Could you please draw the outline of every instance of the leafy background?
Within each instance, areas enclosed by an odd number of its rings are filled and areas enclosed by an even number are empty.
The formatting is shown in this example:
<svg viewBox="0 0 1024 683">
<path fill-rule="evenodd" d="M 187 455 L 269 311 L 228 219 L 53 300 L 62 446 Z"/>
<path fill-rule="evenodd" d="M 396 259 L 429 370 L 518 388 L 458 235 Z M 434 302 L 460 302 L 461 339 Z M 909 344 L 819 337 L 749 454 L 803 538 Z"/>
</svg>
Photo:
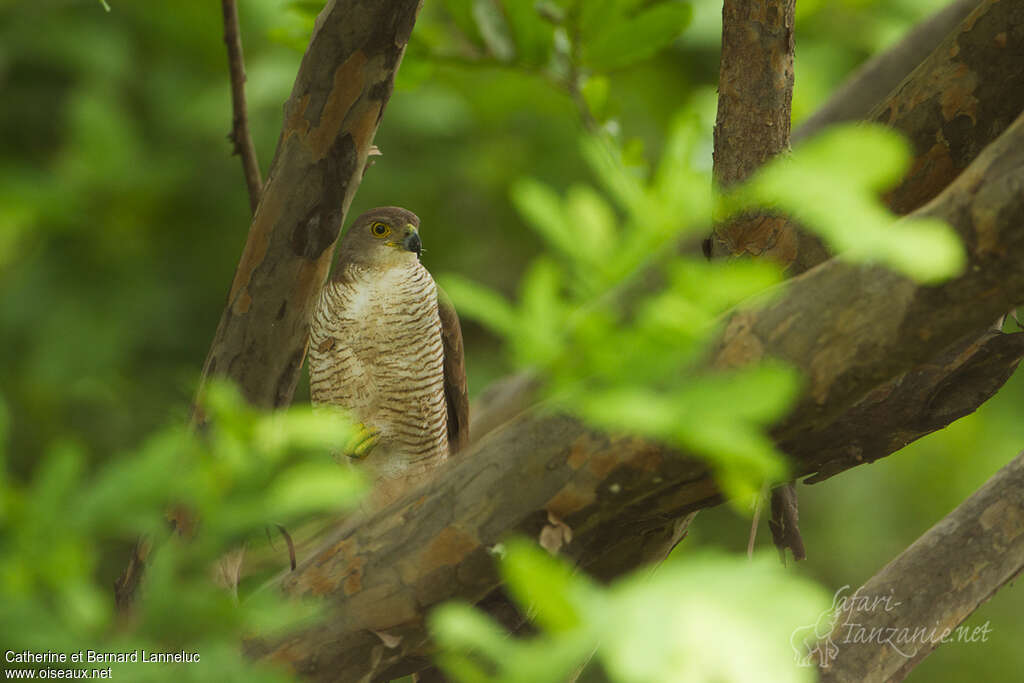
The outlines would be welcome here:
<svg viewBox="0 0 1024 683">
<path fill-rule="evenodd" d="M 162 425 L 182 423 L 246 233 L 247 201 L 238 161 L 229 154 L 230 101 L 217 3 L 183 0 L 170 6 L 114 1 L 110 13 L 93 1 L 0 2 L 0 292 L 0 391 L 8 413 L 7 465 L 12 486 L 35 480 L 45 455 L 74 448 L 87 475 L 133 450 Z M 363 181 L 351 214 L 382 204 L 406 205 L 422 217 L 426 264 L 434 273 L 459 275 L 512 297 L 544 242 L 517 210 L 512 190 L 527 176 L 563 195 L 574 185 L 596 183 L 578 142 L 584 124 L 570 92 L 542 72 L 543 59 L 525 48 L 530 38 L 488 30 L 486 18 L 459 15 L 459 2 L 427 2 L 376 141 L 383 153 Z M 812 487 L 801 487 L 802 525 L 811 558 L 794 570 L 831 589 L 859 584 L 982 483 L 1024 444 L 1024 384 L 1019 375 L 981 411 L 891 457 Z M 678 110 L 686 104 L 699 121 L 696 164 L 710 166 L 720 4 L 695 1 L 687 29 L 666 50 L 626 57 L 597 47 L 581 56 L 608 77 L 581 94 L 604 121 L 613 121 L 623 147 L 635 162 L 657 163 Z M 921 0 L 801 0 L 798 4 L 795 122 L 807 116 L 854 67 L 943 3 Z M 318 2 L 242 1 L 251 123 L 264 172 L 272 156 L 287 96 Z M 1008 587 L 970 619 L 969 624 L 993 623 L 990 642 L 942 647 L 912 674 L 911 680 L 1004 679 L 1022 662 L 1017 645 L 1024 636 L 1020 591 Z M 699 515 L 679 555 L 713 547 L 738 552 L 745 547 L 749 521 L 725 507 Z M 511 370 L 515 360 L 487 327 L 465 320 L 471 393 Z M 121 566 L 102 553 L 90 571 L 107 586 Z"/>
</svg>

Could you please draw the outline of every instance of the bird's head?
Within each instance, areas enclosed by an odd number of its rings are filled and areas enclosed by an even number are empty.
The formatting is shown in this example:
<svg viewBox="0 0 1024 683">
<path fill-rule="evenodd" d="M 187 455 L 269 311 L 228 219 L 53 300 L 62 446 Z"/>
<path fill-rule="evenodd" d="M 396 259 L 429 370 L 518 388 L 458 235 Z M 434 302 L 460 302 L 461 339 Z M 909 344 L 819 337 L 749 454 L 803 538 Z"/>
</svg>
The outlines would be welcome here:
<svg viewBox="0 0 1024 683">
<path fill-rule="evenodd" d="M 418 259 L 422 249 L 419 233 L 419 218 L 408 210 L 398 207 L 379 207 L 371 210 L 359 216 L 344 235 L 339 246 L 339 262 L 352 263 L 379 268 L 385 268 L 406 264 L 413 260 Z"/>
</svg>

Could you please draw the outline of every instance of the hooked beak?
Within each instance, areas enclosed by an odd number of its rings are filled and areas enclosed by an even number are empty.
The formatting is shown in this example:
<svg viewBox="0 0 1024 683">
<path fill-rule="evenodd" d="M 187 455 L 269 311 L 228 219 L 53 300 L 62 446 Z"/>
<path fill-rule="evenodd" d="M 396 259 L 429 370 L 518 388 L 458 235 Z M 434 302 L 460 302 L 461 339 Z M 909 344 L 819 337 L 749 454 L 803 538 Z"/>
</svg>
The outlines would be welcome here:
<svg viewBox="0 0 1024 683">
<path fill-rule="evenodd" d="M 415 227 L 410 224 L 406 225 L 406 233 L 404 238 L 401 243 L 403 248 L 408 251 L 414 252 L 419 257 L 422 250 L 422 244 L 418 232 Z"/>
</svg>

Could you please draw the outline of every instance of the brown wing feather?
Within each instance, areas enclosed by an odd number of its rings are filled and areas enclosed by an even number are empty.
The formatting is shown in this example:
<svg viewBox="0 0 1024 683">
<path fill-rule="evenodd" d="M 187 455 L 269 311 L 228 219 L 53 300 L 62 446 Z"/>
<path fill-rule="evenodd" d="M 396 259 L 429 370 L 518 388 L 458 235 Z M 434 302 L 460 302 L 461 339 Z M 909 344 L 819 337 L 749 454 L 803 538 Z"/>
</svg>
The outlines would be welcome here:
<svg viewBox="0 0 1024 683">
<path fill-rule="evenodd" d="M 438 310 L 442 328 L 442 338 L 444 353 L 444 386 L 447 406 L 449 450 L 450 455 L 454 455 L 467 444 L 469 433 L 469 406 L 463 340 L 458 316 L 453 304 L 444 292 L 438 286 Z"/>
</svg>

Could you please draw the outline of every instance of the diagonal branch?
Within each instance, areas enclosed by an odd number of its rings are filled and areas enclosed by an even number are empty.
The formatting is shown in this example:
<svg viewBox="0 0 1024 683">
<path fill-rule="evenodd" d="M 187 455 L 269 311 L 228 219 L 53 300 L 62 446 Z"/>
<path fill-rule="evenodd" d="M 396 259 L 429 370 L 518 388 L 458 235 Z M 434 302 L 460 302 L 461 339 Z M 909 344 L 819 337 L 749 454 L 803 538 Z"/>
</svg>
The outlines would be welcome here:
<svg viewBox="0 0 1024 683">
<path fill-rule="evenodd" d="M 1018 48 L 1024 41 L 1024 4 L 997 0 L 984 0 L 888 97 L 871 111 L 868 118 L 904 132 L 910 139 L 915 155 L 912 167 L 902 182 L 887 198 L 891 209 L 900 214 L 913 211 L 934 197 L 966 168 L 983 148 L 1002 133 L 1024 109 L 1024 52 Z"/>
<path fill-rule="evenodd" d="M 364 676 L 398 675 L 423 657 L 427 640 L 422 620 L 429 607 L 454 596 L 476 602 L 498 583 L 489 548 L 512 530 L 537 537 L 552 514 L 573 528 L 573 540 L 562 551 L 601 579 L 615 576 L 665 546 L 665 530 L 689 512 L 722 500 L 703 463 L 642 440 L 599 433 L 570 418 L 527 413 L 480 441 L 472 451 L 423 488 L 359 524 L 338 529 L 323 548 L 282 579 L 281 587 L 289 593 L 330 598 L 337 606 L 328 619 L 299 634 L 249 641 L 248 652 L 284 663 L 317 680 L 356 680 Z M 792 438 L 823 427 L 878 384 L 936 356 L 967 333 L 979 330 L 1024 297 L 1024 229 L 1024 121 L 1022 117 L 937 199 L 919 213 L 943 217 L 955 226 L 968 246 L 970 265 L 963 276 L 939 286 L 923 287 L 879 268 L 830 262 L 788 282 L 783 296 L 765 307 L 734 313 L 712 359 L 714 367 L 736 365 L 769 355 L 783 357 L 807 373 L 806 396 L 779 428 L 779 437 Z M 795 460 L 795 475 L 813 472 L 813 463 Z"/>
<path fill-rule="evenodd" d="M 828 101 L 794 131 L 792 138 L 795 143 L 813 136 L 829 125 L 868 118 L 869 112 L 903 81 L 937 46 L 978 4 L 978 0 L 954 0 L 926 20 L 916 25 L 895 45 L 866 62 L 829 97 Z"/>
<path fill-rule="evenodd" d="M 912 544 L 849 597 L 844 608 L 839 611 L 829 641 L 835 645 L 836 658 L 821 669 L 821 681 L 830 683 L 871 680 L 900 681 L 947 637 L 952 641 L 977 642 L 987 636 L 986 626 L 956 630 L 959 625 L 984 602 L 1024 570 L 1024 452 L 998 471 L 986 484 Z"/>
<path fill-rule="evenodd" d="M 203 382 L 212 375 L 233 379 L 250 403 L 263 408 L 290 404 L 305 354 L 311 305 L 326 279 L 340 227 L 361 180 L 374 137 L 393 88 L 394 78 L 423 0 L 331 0 L 319 16 L 285 110 L 285 118 L 277 149 L 203 372 Z"/>
<path fill-rule="evenodd" d="M 232 130 L 229 137 L 233 145 L 233 153 L 240 156 L 249 196 L 251 213 L 255 215 L 262 189 L 262 184 L 255 146 L 250 133 L 245 94 L 245 85 L 246 77 L 237 9 L 235 0 L 222 0 L 222 6 L 224 29 L 224 40 L 227 49 L 230 75 L 233 113 Z"/>
</svg>

